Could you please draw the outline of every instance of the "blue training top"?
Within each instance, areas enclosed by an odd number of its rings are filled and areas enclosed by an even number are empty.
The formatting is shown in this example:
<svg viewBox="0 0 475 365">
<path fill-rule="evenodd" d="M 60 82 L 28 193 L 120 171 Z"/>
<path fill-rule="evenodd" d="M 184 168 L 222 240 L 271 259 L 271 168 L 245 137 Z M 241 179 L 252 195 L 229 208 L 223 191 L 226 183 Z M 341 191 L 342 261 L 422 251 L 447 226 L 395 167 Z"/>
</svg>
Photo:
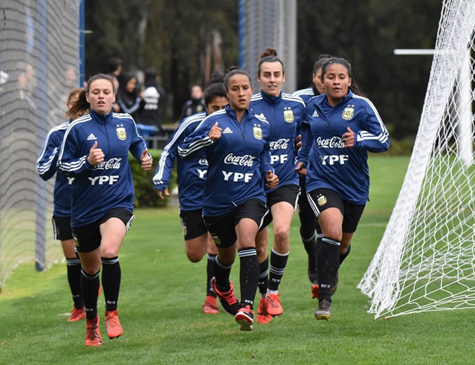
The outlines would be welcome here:
<svg viewBox="0 0 475 365">
<path fill-rule="evenodd" d="M 245 201 L 256 198 L 266 202 L 266 197 L 264 189 L 264 175 L 269 170 L 273 171 L 270 161 L 269 145 L 270 125 L 264 118 L 257 116 L 250 110 L 246 110 L 240 123 L 237 119 L 235 110 L 230 109 L 228 104 L 225 109 L 214 113 L 205 118 L 197 128 L 178 148 L 179 154 L 184 158 L 189 158 L 199 151 L 205 149 L 209 166 L 205 186 L 203 201 L 203 214 L 207 216 L 218 216 L 224 214 Z M 208 133 L 217 122 L 223 133 L 220 138 L 213 141 L 209 138 Z"/>
<path fill-rule="evenodd" d="M 168 187 L 171 174 L 174 167 L 175 159 L 177 159 L 177 175 L 179 195 L 180 210 L 184 211 L 197 210 L 202 208 L 202 202 L 208 164 L 204 149 L 194 155 L 194 157 L 186 160 L 178 156 L 178 146 L 183 142 L 186 137 L 190 135 L 203 120 L 207 116 L 207 112 L 201 112 L 185 118 L 177 129 L 173 134 L 162 152 L 153 181 L 154 186 L 158 190 L 163 190 Z"/>
<path fill-rule="evenodd" d="M 144 139 L 138 134 L 134 120 L 129 114 L 115 113 L 100 115 L 91 110 L 90 114 L 82 116 L 70 124 L 64 136 L 58 161 L 58 168 L 67 175 L 75 177 L 73 187 L 71 221 L 73 227 L 83 226 L 99 220 L 106 212 L 113 208 L 124 208 L 133 213 L 135 195 L 132 175 L 128 160 L 128 151 L 140 162 L 140 158 L 146 147 Z M 87 160 L 90 150 L 96 141 L 98 142 L 97 148 L 101 148 L 105 156 L 104 162 L 92 167 Z"/>
<path fill-rule="evenodd" d="M 46 181 L 53 177 L 57 171 L 57 167 L 58 155 L 64 135 L 71 121 L 68 121 L 51 129 L 48 134 L 44 143 L 36 165 L 37 172 L 42 179 Z M 53 215 L 59 217 L 70 217 L 71 213 L 71 204 L 73 177 L 68 177 L 59 172 L 56 175 L 54 190 L 54 206 Z"/>
<path fill-rule="evenodd" d="M 271 131 L 270 141 L 271 163 L 275 170 L 276 175 L 279 177 L 279 187 L 286 185 L 299 185 L 299 175 L 295 172 L 296 160 L 295 139 L 298 132 L 305 117 L 305 104 L 299 97 L 293 97 L 289 94 L 283 93 L 276 97 L 270 96 L 262 92 L 252 96 L 250 105 L 250 109 L 257 114 L 263 117 L 270 123 Z M 266 189 L 268 193 L 276 189 Z"/>
<path fill-rule="evenodd" d="M 369 170 L 367 162 L 367 151 L 374 152 L 383 152 L 389 149 L 389 134 L 374 105 L 366 98 L 355 95 L 350 91 L 336 106 L 332 107 L 328 102 L 325 93 L 310 99 L 306 110 L 307 116 L 302 132 L 302 147 L 299 153 L 299 160 L 307 164 L 307 175 L 306 184 L 308 193 L 321 187 L 335 190 L 344 200 L 354 204 L 365 205 L 369 195 Z M 348 126 L 355 134 L 355 146 L 345 149 L 342 135 L 347 132 Z"/>
</svg>

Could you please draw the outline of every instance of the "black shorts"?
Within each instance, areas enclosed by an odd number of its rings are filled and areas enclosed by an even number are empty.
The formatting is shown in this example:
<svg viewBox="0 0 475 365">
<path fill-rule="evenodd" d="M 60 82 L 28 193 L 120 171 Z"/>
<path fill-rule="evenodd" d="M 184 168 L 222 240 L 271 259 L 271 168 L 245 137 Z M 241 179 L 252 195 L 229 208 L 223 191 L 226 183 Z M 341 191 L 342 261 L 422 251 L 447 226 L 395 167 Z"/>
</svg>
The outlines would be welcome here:
<svg viewBox="0 0 475 365">
<path fill-rule="evenodd" d="M 294 210 L 296 210 L 300 192 L 300 188 L 295 185 L 285 185 L 267 194 L 267 205 L 269 209 L 275 204 L 281 202 L 287 202 L 294 207 Z M 261 228 L 259 229 L 261 230 L 266 227 L 271 223 L 273 218 L 270 210 L 265 218 Z"/>
<path fill-rule="evenodd" d="M 190 240 L 194 238 L 199 237 L 204 234 L 207 230 L 202 216 L 202 209 L 186 211 L 180 211 L 179 215 L 180 217 L 184 239 L 186 240 Z"/>
<path fill-rule="evenodd" d="M 342 228 L 343 232 L 348 233 L 352 233 L 356 231 L 360 219 L 366 206 L 364 205 L 356 205 L 343 200 L 339 194 L 335 191 L 330 189 L 317 189 L 307 193 L 308 200 L 311 207 L 317 217 L 325 210 L 329 208 L 336 208 L 340 210 L 344 218 Z"/>
<path fill-rule="evenodd" d="M 71 217 L 62 217 L 54 216 L 54 214 L 52 218 L 53 232 L 53 239 L 63 241 L 69 240 L 73 239 L 71 225 Z"/>
<path fill-rule="evenodd" d="M 205 224 L 213 239 L 218 247 L 225 248 L 231 247 L 236 242 L 237 238 L 235 228 L 242 218 L 248 218 L 254 220 L 258 226 L 260 228 L 268 211 L 266 204 L 260 199 L 249 199 L 238 206 L 229 212 L 223 215 L 210 217 L 211 216 L 203 216 Z"/>
<path fill-rule="evenodd" d="M 133 213 L 124 208 L 111 208 L 105 215 L 95 222 L 79 227 L 72 227 L 73 236 L 76 242 L 77 252 L 89 252 L 93 251 L 99 247 L 101 243 L 100 225 L 104 223 L 111 218 L 119 218 L 124 224 L 128 232 L 130 226 L 135 217 Z"/>
</svg>

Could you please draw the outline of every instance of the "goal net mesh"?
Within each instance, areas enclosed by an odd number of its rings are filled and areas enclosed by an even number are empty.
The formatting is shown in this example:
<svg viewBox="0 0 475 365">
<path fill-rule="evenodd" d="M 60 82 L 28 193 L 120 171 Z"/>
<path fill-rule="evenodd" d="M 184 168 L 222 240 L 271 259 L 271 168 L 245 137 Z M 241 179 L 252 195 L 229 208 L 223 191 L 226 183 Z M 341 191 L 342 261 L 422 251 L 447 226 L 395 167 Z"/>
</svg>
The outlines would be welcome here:
<svg viewBox="0 0 475 365">
<path fill-rule="evenodd" d="M 0 97 L 0 288 L 14 268 L 24 262 L 35 262 L 37 270 L 42 270 L 63 257 L 59 241 L 53 241 L 51 219 L 52 214 L 54 178 L 46 183 L 39 178 L 36 172 L 36 161 L 49 129 L 65 121 L 66 99 L 70 90 L 79 85 L 79 0 L 1 0 L 0 5 L 0 64 L 1 74 Z"/>
<path fill-rule="evenodd" d="M 475 169 L 473 165 L 474 117 L 472 113 L 474 70 L 475 2 L 460 0 L 444 0 L 428 87 L 419 128 L 407 173 L 389 222 L 379 247 L 358 288 L 371 298 L 370 312 L 377 318 L 381 316 L 389 317 L 422 312 L 475 308 Z"/>
</svg>

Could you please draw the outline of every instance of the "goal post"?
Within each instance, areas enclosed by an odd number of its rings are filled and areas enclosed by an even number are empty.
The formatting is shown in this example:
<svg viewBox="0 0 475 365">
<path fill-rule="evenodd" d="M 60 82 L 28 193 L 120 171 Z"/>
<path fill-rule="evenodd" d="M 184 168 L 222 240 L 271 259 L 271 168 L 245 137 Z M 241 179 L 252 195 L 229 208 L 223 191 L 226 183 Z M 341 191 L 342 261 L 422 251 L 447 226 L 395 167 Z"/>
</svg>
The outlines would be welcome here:
<svg viewBox="0 0 475 365">
<path fill-rule="evenodd" d="M 383 316 L 388 317 L 423 312 L 475 308 L 475 168 L 473 164 L 473 145 L 475 140 L 473 132 L 474 117 L 472 112 L 474 72 L 475 3 L 461 0 L 444 0 L 430 76 L 421 119 L 412 155 L 402 188 L 380 244 L 370 265 L 358 286 L 371 300 L 370 312 L 377 318 Z"/>
<path fill-rule="evenodd" d="M 294 92 L 297 86 L 297 1 L 293 0 L 238 0 L 239 22 L 239 66 L 250 73 L 255 92 L 259 91 L 260 87 L 256 79 L 257 64 L 261 53 L 268 47 L 276 48 L 278 56 L 283 62 L 285 66 L 285 71 L 286 81 L 283 85 L 283 91 L 290 93 Z"/>
</svg>

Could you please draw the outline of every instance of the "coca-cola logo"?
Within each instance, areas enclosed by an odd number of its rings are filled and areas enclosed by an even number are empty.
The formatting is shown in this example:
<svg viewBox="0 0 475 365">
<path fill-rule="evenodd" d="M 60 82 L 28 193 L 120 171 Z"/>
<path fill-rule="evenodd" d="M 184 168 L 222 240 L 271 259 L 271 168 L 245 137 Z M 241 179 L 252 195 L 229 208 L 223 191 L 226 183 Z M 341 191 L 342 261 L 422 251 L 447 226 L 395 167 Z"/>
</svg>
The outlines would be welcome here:
<svg viewBox="0 0 475 365">
<path fill-rule="evenodd" d="M 112 158 L 110 159 L 102 162 L 95 166 L 95 169 L 101 170 L 120 169 L 121 165 L 120 161 L 121 163 L 122 158 Z"/>
<path fill-rule="evenodd" d="M 270 149 L 273 150 L 283 150 L 287 149 L 290 141 L 290 139 L 281 138 L 283 139 L 278 139 L 280 140 L 270 142 Z"/>
<path fill-rule="evenodd" d="M 224 162 L 226 164 L 230 164 L 239 166 L 243 166 L 252 167 L 253 165 L 253 161 L 257 158 L 254 156 L 250 155 L 238 156 L 234 156 L 232 152 L 225 157 Z"/>
<path fill-rule="evenodd" d="M 317 138 L 316 142 L 318 147 L 321 148 L 343 148 L 345 147 L 345 143 L 341 137 L 334 136 L 334 137 L 326 139 L 324 139 L 320 137 Z"/>
</svg>

